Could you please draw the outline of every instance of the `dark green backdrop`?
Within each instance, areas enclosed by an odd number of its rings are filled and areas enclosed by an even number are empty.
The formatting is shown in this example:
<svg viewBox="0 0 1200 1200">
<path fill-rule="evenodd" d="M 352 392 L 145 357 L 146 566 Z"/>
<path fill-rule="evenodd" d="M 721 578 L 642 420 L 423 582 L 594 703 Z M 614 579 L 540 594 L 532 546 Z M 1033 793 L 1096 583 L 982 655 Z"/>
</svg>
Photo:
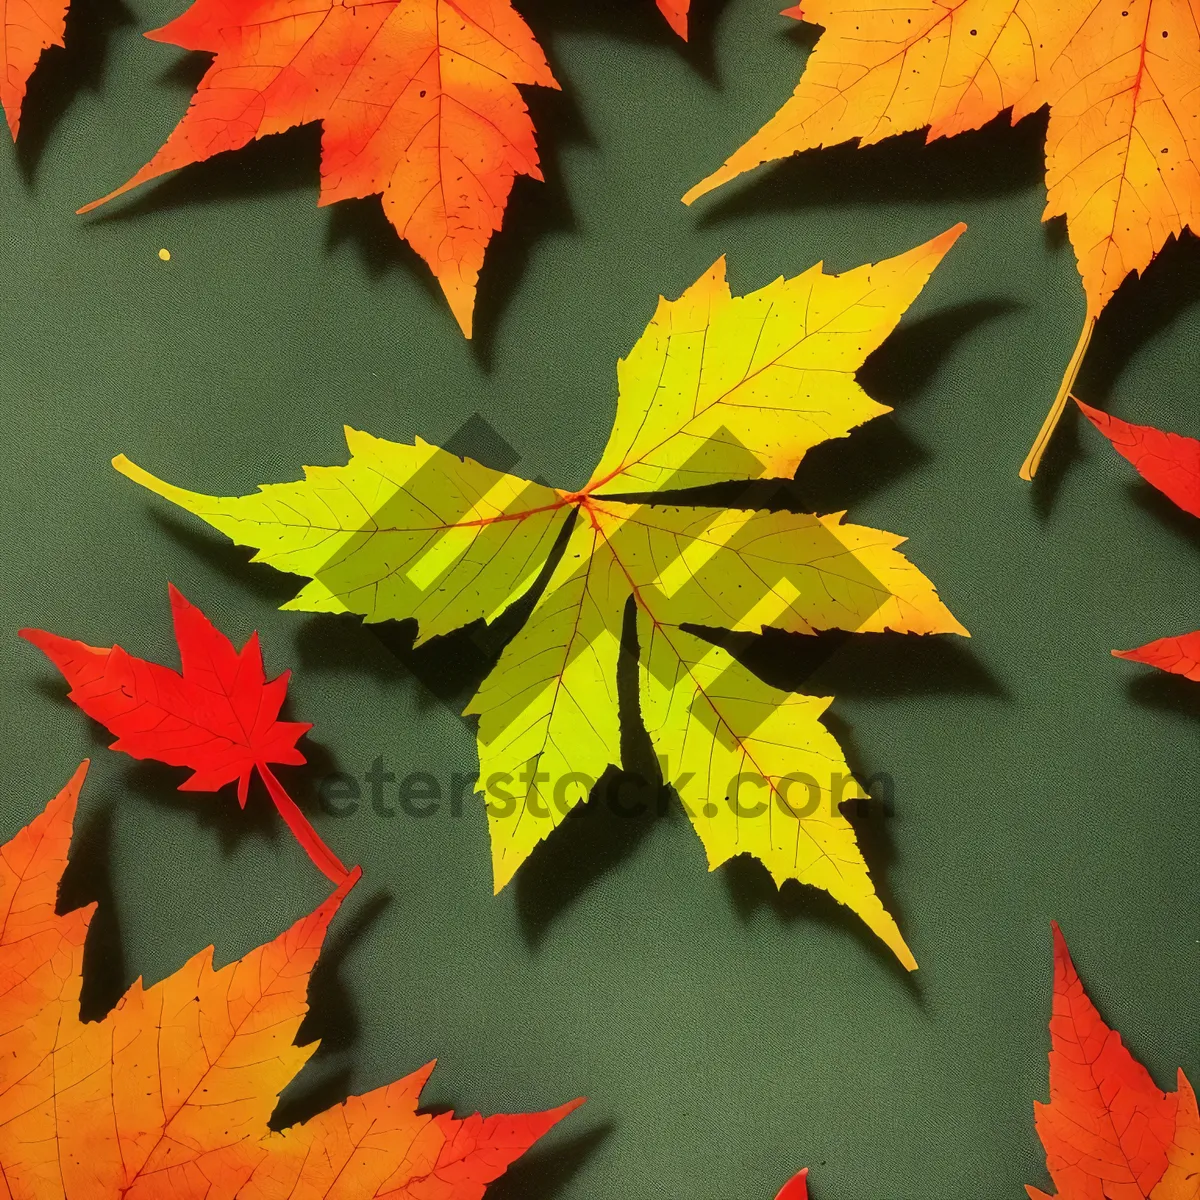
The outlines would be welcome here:
<svg viewBox="0 0 1200 1200">
<path fill-rule="evenodd" d="M 283 1103 L 292 1117 L 440 1058 L 427 1100 L 466 1111 L 540 1108 L 582 1093 L 591 1101 L 493 1191 L 498 1198 L 689 1197 L 767 1200 L 796 1167 L 812 1166 L 817 1200 L 1016 1196 L 1046 1178 L 1030 1105 L 1045 1096 L 1051 917 L 1061 921 L 1094 998 L 1164 1086 L 1180 1064 L 1197 1080 L 1197 687 L 1111 658 L 1107 651 L 1197 625 L 1198 525 L 1155 496 L 1092 430 L 1070 423 L 1037 488 L 1015 476 L 1076 338 L 1084 306 L 1072 253 L 1059 227 L 1042 228 L 1041 117 L 924 148 L 918 136 L 860 152 L 841 148 L 792 160 L 686 210 L 676 199 L 771 113 L 793 85 L 814 32 L 775 16 L 780 0 L 698 3 L 692 47 L 675 42 L 649 1 L 520 4 L 546 46 L 565 91 L 532 95 L 549 182 L 521 182 L 485 270 L 474 345 L 463 341 L 424 267 L 390 233 L 375 201 L 316 208 L 318 132 L 310 127 L 200 167 L 88 220 L 72 211 L 126 178 L 167 136 L 203 64 L 138 36 L 176 13 L 171 1 L 75 0 L 70 51 L 49 54 L 31 87 L 24 145 L 0 150 L 0 380 L 9 458 L 3 482 L 0 642 L 5 836 L 36 814 L 84 755 L 93 755 L 67 888 L 70 902 L 99 898 L 84 1004 L 100 1014 L 138 974 L 155 981 L 212 940 L 222 962 L 265 940 L 320 899 L 325 886 L 259 796 L 244 817 L 231 796 L 187 798 L 173 791 L 181 775 L 109 753 L 41 656 L 14 636 L 27 623 L 174 662 L 165 586 L 171 579 L 238 641 L 259 628 L 271 671 L 293 668 L 292 715 L 315 723 L 312 772 L 286 772 L 333 847 L 367 874 L 340 916 L 315 983 L 309 1031 L 325 1044 Z M 861 822 L 869 859 L 923 968 L 909 980 L 859 926 L 813 892 L 774 894 L 763 872 L 737 864 L 711 875 L 684 817 L 622 823 L 594 814 L 549 842 L 504 896 L 491 898 L 485 816 L 320 816 L 314 780 L 331 771 L 474 772 L 473 736 L 437 694 L 465 696 L 482 670 L 462 639 L 412 655 L 401 632 L 275 611 L 296 587 L 111 471 L 116 451 L 183 485 L 230 493 L 343 459 L 342 422 L 394 439 L 447 439 L 477 412 L 520 457 L 518 471 L 570 486 L 585 481 L 615 412 L 615 363 L 643 329 L 660 291 L 673 297 L 724 251 L 736 292 L 823 261 L 837 270 L 905 250 L 962 218 L 970 227 L 865 377 L 896 413 L 813 455 L 800 476 L 813 505 L 909 535 L 909 551 L 975 636 L 971 642 L 869 638 L 833 657 L 807 685 L 837 695 L 832 721 L 860 771 L 894 779 L 890 816 L 875 804 Z M 1082 392 L 1131 418 L 1200 433 L 1200 257 L 1191 241 L 1118 296 L 1093 347 Z"/>
</svg>

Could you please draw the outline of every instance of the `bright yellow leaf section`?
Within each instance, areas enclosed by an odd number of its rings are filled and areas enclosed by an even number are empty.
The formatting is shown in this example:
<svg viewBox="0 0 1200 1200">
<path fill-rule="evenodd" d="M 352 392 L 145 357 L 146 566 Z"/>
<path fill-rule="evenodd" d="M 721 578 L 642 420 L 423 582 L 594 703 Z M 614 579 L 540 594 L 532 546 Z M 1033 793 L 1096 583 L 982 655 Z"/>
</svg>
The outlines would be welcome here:
<svg viewBox="0 0 1200 1200">
<path fill-rule="evenodd" d="M 805 634 L 834 628 L 859 632 L 968 633 L 940 600 L 931 582 L 896 549 L 906 539 L 872 528 L 842 523 L 843 514 L 820 516 L 781 511 L 629 505 L 605 500 L 594 505 L 613 529 L 611 543 L 636 587 L 640 603 L 664 620 L 757 633 L 768 626 Z"/>
<path fill-rule="evenodd" d="M 640 695 L 643 719 L 669 783 L 674 786 L 705 848 L 710 871 L 739 854 L 750 853 L 765 864 L 778 886 L 790 878 L 820 888 L 857 913 L 911 971 L 918 965 L 893 920 L 877 897 L 850 823 L 840 811 L 840 802 L 865 796 L 846 763 L 839 745 L 818 719 L 832 700 L 783 692 L 762 682 L 724 650 L 675 627 L 658 625 L 644 612 L 639 621 L 642 662 Z"/>
<path fill-rule="evenodd" d="M 609 766 L 621 762 L 616 676 L 624 607 L 629 594 L 618 563 L 592 524 L 583 521 L 575 528 L 550 583 L 526 623 L 505 648 L 497 664 L 467 708 L 465 714 L 478 715 L 479 787 L 487 802 L 492 853 L 494 890 L 499 893 L 530 854 L 590 792 Z"/>
<path fill-rule="evenodd" d="M 887 336 L 961 231 L 961 225 L 896 258 L 831 276 L 816 268 L 735 299 L 719 262 L 677 301 L 662 300 L 644 336 L 621 366 L 613 434 L 589 485 L 569 494 L 496 472 L 423 443 L 405 447 L 348 431 L 351 459 L 347 467 L 311 468 L 299 483 L 264 486 L 257 495 L 223 500 L 173 488 L 120 458 L 117 467 L 259 553 L 255 558 L 313 580 L 287 607 L 362 614 L 369 620 L 418 618 L 423 639 L 501 611 L 541 576 L 568 512 L 575 524 L 526 620 L 466 709 L 479 720 L 480 791 L 487 805 L 496 891 L 622 758 L 617 675 L 629 607 L 635 609 L 642 717 L 660 763 L 700 835 L 711 868 L 745 852 L 761 860 L 777 883 L 792 879 L 822 888 L 861 916 L 909 968 L 916 962 L 877 896 L 840 803 L 862 794 L 836 741 L 819 721 L 830 699 L 782 693 L 687 627 L 757 632 L 768 626 L 807 636 L 821 630 L 966 635 L 926 577 L 898 551 L 901 537 L 826 516 L 765 510 L 755 480 L 790 477 L 809 448 L 887 410 L 864 393 L 854 373 Z M 723 509 L 652 501 L 687 486 L 739 480 L 748 484 L 743 502 Z"/>
<path fill-rule="evenodd" d="M 550 488 L 496 471 L 417 439 L 414 445 L 391 442 L 346 427 L 345 433 L 351 458 L 343 467 L 306 467 L 303 481 L 264 485 L 253 495 L 223 498 L 188 491 L 163 482 L 119 454 L 112 465 L 132 479 L 201 518 L 236 542 L 257 549 L 253 560 L 312 580 L 285 608 L 300 611 L 361 614 L 367 621 L 414 618 L 419 622 L 418 643 L 481 619 L 490 620 L 528 589 L 544 565 L 565 515 L 563 496 Z"/>
<path fill-rule="evenodd" d="M 619 396 L 613 431 L 587 488 L 613 494 L 672 490 L 745 477 L 791 477 L 807 450 L 889 410 L 868 397 L 853 376 L 865 359 L 886 338 L 965 227 L 961 223 L 920 247 L 891 259 L 835 275 L 824 275 L 820 263 L 792 280 L 781 279 L 747 296 L 733 298 L 725 277 L 725 260 L 721 259 L 677 301 L 660 300 L 655 317 L 628 357 L 618 364 Z"/>
</svg>

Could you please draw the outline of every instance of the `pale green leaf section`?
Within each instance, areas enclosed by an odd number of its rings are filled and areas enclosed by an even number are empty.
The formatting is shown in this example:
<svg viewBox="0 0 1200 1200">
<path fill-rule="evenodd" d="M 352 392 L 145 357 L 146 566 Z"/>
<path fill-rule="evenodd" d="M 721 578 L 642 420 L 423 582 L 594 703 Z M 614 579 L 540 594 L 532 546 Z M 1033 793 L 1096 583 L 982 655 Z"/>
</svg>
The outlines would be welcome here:
<svg viewBox="0 0 1200 1200">
<path fill-rule="evenodd" d="M 856 371 L 892 330 L 964 227 L 961 223 L 923 245 L 891 259 L 835 275 L 824 275 L 820 264 L 794 278 L 778 280 L 744 297 L 732 298 L 721 259 L 675 302 L 662 299 L 644 335 L 618 367 L 619 395 L 613 433 L 588 486 L 612 494 L 670 490 L 747 477 L 791 477 L 807 450 L 889 410 L 871 399 L 854 379 Z"/>
<path fill-rule="evenodd" d="M 585 800 L 608 766 L 620 764 L 620 739 L 616 676 L 624 607 L 630 592 L 626 579 L 599 532 L 584 518 L 572 532 L 563 557 L 527 623 L 509 643 L 465 712 L 479 716 L 480 789 L 488 806 L 495 892 L 504 887 L 530 852 L 558 826 L 575 805 Z"/>
<path fill-rule="evenodd" d="M 799 634 L 834 628 L 858 632 L 951 633 L 970 636 L 939 598 L 932 583 L 897 548 L 905 539 L 883 531 L 842 522 L 843 513 L 820 516 L 779 511 L 648 505 L 634 506 L 607 501 L 596 504 L 612 527 L 612 545 L 636 583 L 640 597 L 662 620 L 757 632 L 768 625 Z"/>
<path fill-rule="evenodd" d="M 638 623 L 642 665 L 640 674 L 642 716 L 669 783 L 675 788 L 705 848 L 710 870 L 745 852 L 765 863 L 777 885 L 791 879 L 820 888 L 857 913 L 910 970 L 916 961 L 876 894 L 849 822 L 840 812 L 839 802 L 863 796 L 836 741 L 818 720 L 831 700 L 783 692 L 762 682 L 725 651 L 673 626 L 658 625 L 641 609 Z"/>
<path fill-rule="evenodd" d="M 237 543 L 257 549 L 253 560 L 312 580 L 284 608 L 312 612 L 355 612 L 370 622 L 417 618 L 420 642 L 481 619 L 491 620 L 528 589 L 544 566 L 566 512 L 560 492 L 462 459 L 418 438 L 413 445 L 388 441 L 346 428 L 350 462 L 340 467 L 306 467 L 302 481 L 262 485 L 256 493 L 239 497 L 213 497 L 166 484 L 120 455 L 113 465 L 124 474 L 199 517 Z"/>
</svg>

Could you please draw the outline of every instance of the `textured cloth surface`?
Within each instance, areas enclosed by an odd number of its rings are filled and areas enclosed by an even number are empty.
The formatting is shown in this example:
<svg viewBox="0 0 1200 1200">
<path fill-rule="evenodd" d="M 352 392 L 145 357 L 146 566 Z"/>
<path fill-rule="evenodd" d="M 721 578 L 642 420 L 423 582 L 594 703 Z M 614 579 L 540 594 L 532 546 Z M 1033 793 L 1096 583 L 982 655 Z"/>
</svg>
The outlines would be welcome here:
<svg viewBox="0 0 1200 1200">
<path fill-rule="evenodd" d="M 85 220 L 72 211 L 122 181 L 156 149 L 185 107 L 196 61 L 139 37 L 177 12 L 165 3 L 78 2 L 69 51 L 51 53 L 33 80 L 21 148 L 0 147 L 0 398 L 9 464 L 0 477 L 0 798 L 5 837 L 39 811 L 84 755 L 93 755 L 66 898 L 100 901 L 84 1003 L 101 1012 L 138 975 L 157 980 L 212 940 L 223 962 L 264 941 L 323 896 L 324 884 L 259 794 L 243 816 L 231 795 L 187 797 L 173 790 L 182 774 L 112 755 L 17 628 L 27 623 L 174 663 L 165 583 L 170 579 L 238 642 L 259 628 L 270 672 L 294 668 L 289 717 L 315 723 L 312 768 L 286 775 L 332 848 L 367 875 L 339 919 L 315 982 L 309 1033 L 325 1043 L 280 1110 L 286 1120 L 440 1058 L 430 1103 L 495 1112 L 592 1099 L 491 1194 L 500 1197 L 766 1198 L 805 1164 L 818 1200 L 952 1200 L 1046 1183 L 1030 1106 L 1045 1095 L 1053 916 L 1061 922 L 1094 999 L 1164 1086 L 1181 1064 L 1198 1083 L 1197 687 L 1110 658 L 1109 652 L 1200 625 L 1200 527 L 1153 496 L 1099 436 L 1072 419 L 1036 488 L 1015 475 L 1077 337 L 1085 305 L 1070 247 L 1058 227 L 1042 228 L 1042 117 L 925 147 L 919 135 L 859 152 L 839 147 L 780 164 L 686 210 L 676 199 L 766 118 L 791 90 L 813 34 L 756 0 L 697 5 L 691 48 L 676 43 L 647 3 L 522 5 L 566 91 L 532 96 L 549 182 L 522 182 L 484 269 L 475 343 L 465 343 L 423 265 L 393 237 L 375 199 L 317 209 L 317 134 L 304 129 L 198 167 Z M 895 413 L 812 455 L 796 487 L 810 505 L 908 535 L 907 550 L 973 634 L 972 641 L 862 637 L 806 677 L 798 650 L 771 652 L 772 676 L 836 698 L 830 724 L 881 797 L 860 822 L 870 863 L 922 967 L 910 980 L 857 922 L 816 893 L 790 888 L 777 900 L 763 870 L 740 862 L 708 875 L 700 844 L 677 809 L 656 821 L 617 820 L 593 809 L 549 841 L 501 898 L 491 898 L 484 813 L 471 796 L 424 819 L 404 814 L 389 781 L 375 807 L 366 773 L 429 772 L 446 794 L 476 769 L 472 732 L 456 714 L 482 670 L 469 638 L 408 650 L 410 631 L 276 611 L 298 587 L 128 482 L 107 465 L 119 450 L 169 481 L 212 492 L 242 491 L 344 458 L 343 422 L 392 439 L 421 436 L 553 484 L 579 486 L 599 456 L 615 406 L 615 368 L 664 294 L 675 296 L 724 251 L 735 293 L 823 261 L 838 270 L 908 249 L 962 218 L 971 226 L 863 378 Z M 1094 343 L 1080 395 L 1136 421 L 1200 433 L 1200 256 L 1190 241 L 1118 296 Z M 361 797 L 352 816 L 320 812 L 317 785 L 337 771 L 358 777 Z"/>
</svg>

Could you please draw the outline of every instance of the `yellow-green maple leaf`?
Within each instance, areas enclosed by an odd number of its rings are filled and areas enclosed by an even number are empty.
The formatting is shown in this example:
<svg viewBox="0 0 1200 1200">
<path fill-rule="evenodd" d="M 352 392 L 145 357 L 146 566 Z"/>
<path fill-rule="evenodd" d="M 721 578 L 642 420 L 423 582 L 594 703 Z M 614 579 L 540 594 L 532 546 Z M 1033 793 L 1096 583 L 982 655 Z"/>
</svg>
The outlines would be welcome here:
<svg viewBox="0 0 1200 1200">
<path fill-rule="evenodd" d="M 618 415 L 599 465 L 585 488 L 570 493 L 500 473 L 422 442 L 409 446 L 346 430 L 351 459 L 345 467 L 308 468 L 302 482 L 265 485 L 253 496 L 215 499 L 164 483 L 120 456 L 117 468 L 257 552 L 254 559 L 311 579 L 287 609 L 359 613 L 369 621 L 416 618 L 420 641 L 501 612 L 540 577 L 568 520 L 575 522 L 528 619 L 508 644 L 466 711 L 479 717 L 480 791 L 487 795 L 495 889 L 499 889 L 621 755 L 616 679 L 625 610 L 636 606 L 642 716 L 667 782 L 674 786 L 704 845 L 711 869 L 744 852 L 760 858 L 778 884 L 791 878 L 823 889 L 855 911 L 910 969 L 916 962 L 877 896 L 840 802 L 864 795 L 820 717 L 832 700 L 780 691 L 757 678 L 726 650 L 696 635 L 695 626 L 759 632 L 767 625 L 805 635 L 824 629 L 967 634 L 923 575 L 896 550 L 902 538 L 828 516 L 679 504 L 678 489 L 733 480 L 791 477 L 808 449 L 886 411 L 857 384 L 854 373 L 889 334 L 962 229 L 961 224 L 905 255 L 833 276 L 816 267 L 737 299 L 730 294 L 721 260 L 676 301 L 662 300 L 645 333 L 619 368 Z"/>
</svg>

